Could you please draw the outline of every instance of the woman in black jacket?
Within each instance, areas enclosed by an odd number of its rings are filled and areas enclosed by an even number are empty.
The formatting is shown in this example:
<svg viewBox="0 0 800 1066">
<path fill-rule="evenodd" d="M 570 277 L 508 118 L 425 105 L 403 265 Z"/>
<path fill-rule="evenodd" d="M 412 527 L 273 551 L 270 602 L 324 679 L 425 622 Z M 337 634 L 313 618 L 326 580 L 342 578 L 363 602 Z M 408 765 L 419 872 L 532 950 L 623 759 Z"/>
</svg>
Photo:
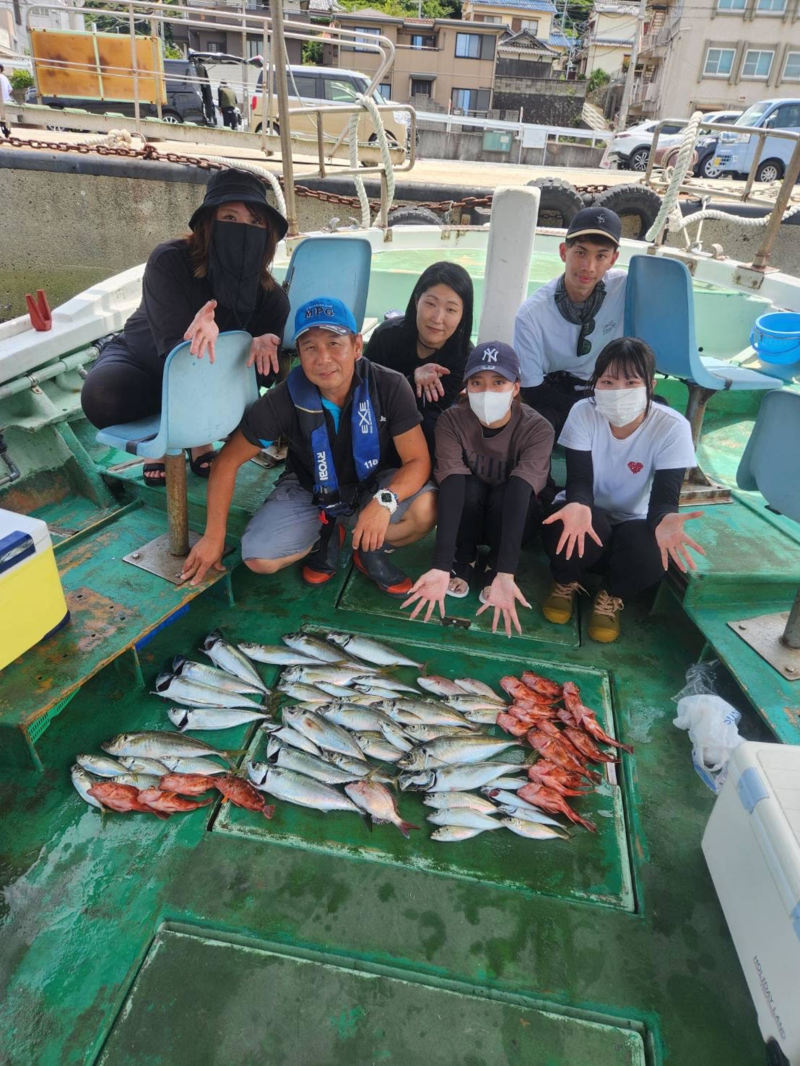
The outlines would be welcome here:
<svg viewBox="0 0 800 1066">
<path fill-rule="evenodd" d="M 288 298 L 269 271 L 278 241 L 284 236 L 288 225 L 282 215 L 267 203 L 265 185 L 256 176 L 234 168 L 214 173 L 207 186 L 204 201 L 191 217 L 189 235 L 162 243 L 152 252 L 144 270 L 141 305 L 128 319 L 121 333 L 108 340 L 84 383 L 81 399 L 85 415 L 98 429 L 131 422 L 160 412 L 165 357 L 181 340 L 190 340 L 192 355 L 214 359 L 214 347 L 219 331 L 241 329 L 253 334 L 249 365 L 255 363 L 259 384 L 268 384 L 278 371 L 278 348 L 289 308 Z M 210 444 L 193 449 L 189 460 L 194 474 L 208 478 L 213 452 Z M 166 480 L 163 460 L 144 464 L 145 484 L 162 486 Z"/>
<path fill-rule="evenodd" d="M 371 361 L 398 371 L 407 377 L 415 391 L 419 408 L 423 416 L 422 427 L 432 455 L 434 451 L 434 434 L 436 422 L 441 412 L 454 404 L 461 390 L 464 369 L 471 347 L 473 292 L 471 279 L 463 267 L 442 260 L 429 266 L 416 282 L 404 316 L 396 316 L 377 326 L 364 352 Z"/>
</svg>

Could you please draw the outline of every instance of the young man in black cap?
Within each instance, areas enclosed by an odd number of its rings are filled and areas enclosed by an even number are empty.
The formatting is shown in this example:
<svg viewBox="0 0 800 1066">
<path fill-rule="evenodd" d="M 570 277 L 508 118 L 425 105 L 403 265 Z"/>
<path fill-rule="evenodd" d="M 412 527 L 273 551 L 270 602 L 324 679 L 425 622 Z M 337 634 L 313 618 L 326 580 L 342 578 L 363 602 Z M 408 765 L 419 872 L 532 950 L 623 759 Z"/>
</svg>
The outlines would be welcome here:
<svg viewBox="0 0 800 1066">
<path fill-rule="evenodd" d="M 207 184 L 204 202 L 190 217 L 190 235 L 157 245 L 147 261 L 142 282 L 142 301 L 120 332 L 106 343 L 84 383 L 81 398 L 86 417 L 98 428 L 130 422 L 159 413 L 165 356 L 182 340 L 190 340 L 193 355 L 214 359 L 214 344 L 220 331 L 242 329 L 253 335 L 250 359 L 264 385 L 278 372 L 278 348 L 289 309 L 289 299 L 268 271 L 278 242 L 288 227 L 282 215 L 267 203 L 265 184 L 250 173 L 235 169 L 216 171 Z M 208 478 L 213 453 L 210 445 L 192 450 L 191 464 L 194 474 Z M 164 462 L 145 463 L 144 476 L 147 485 L 165 484 Z"/>
<path fill-rule="evenodd" d="M 612 269 L 617 259 L 621 230 L 621 221 L 614 212 L 603 208 L 590 207 L 577 212 L 568 229 L 565 240 L 560 246 L 560 256 L 565 265 L 565 274 L 540 288 L 521 305 L 515 320 L 514 345 L 521 362 L 522 400 L 548 418 L 558 435 L 573 404 L 588 394 L 588 383 L 598 354 L 608 342 L 623 335 L 626 272 Z"/>
<path fill-rule="evenodd" d="M 389 595 L 405 596 L 413 584 L 392 560 L 391 550 L 419 539 L 433 527 L 436 511 L 434 486 L 429 482 L 430 460 L 413 391 L 403 375 L 362 358 L 362 339 L 352 312 L 339 300 L 322 296 L 301 306 L 296 313 L 294 342 L 300 362 L 285 381 L 272 388 L 248 409 L 239 427 L 214 462 L 209 486 L 207 529 L 186 560 L 181 577 L 197 584 L 211 567 L 221 570 L 227 520 L 238 468 L 280 435 L 289 440 L 286 471 L 246 529 L 240 546 L 245 564 L 256 573 L 272 574 L 302 560 L 302 577 L 309 585 L 320 586 L 335 576 L 340 548 L 348 528 L 352 530 L 354 564 Z"/>
</svg>

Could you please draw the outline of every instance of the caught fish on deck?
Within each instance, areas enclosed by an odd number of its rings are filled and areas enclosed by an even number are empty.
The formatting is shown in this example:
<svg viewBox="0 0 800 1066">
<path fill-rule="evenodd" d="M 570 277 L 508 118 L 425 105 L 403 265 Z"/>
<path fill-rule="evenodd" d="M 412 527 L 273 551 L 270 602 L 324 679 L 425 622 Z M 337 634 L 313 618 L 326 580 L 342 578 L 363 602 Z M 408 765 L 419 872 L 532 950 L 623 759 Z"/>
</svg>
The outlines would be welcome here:
<svg viewBox="0 0 800 1066">
<path fill-rule="evenodd" d="M 485 697 L 495 702 L 500 705 L 504 705 L 506 701 L 487 684 L 477 679 L 466 677 L 468 678 L 455 678 L 455 684 L 468 693 Z"/>
<path fill-rule="evenodd" d="M 119 734 L 108 741 L 101 743 L 100 747 L 107 753 L 117 756 L 125 755 L 151 757 L 163 762 L 166 757 L 181 759 L 206 756 L 217 756 L 226 762 L 230 762 L 227 754 L 200 740 L 170 731 L 146 731 L 144 732 Z"/>
<path fill-rule="evenodd" d="M 215 778 L 214 787 L 230 802 L 236 806 L 263 814 L 268 820 L 273 817 L 275 809 L 274 805 L 269 805 L 249 781 L 231 774 Z"/>
<path fill-rule="evenodd" d="M 219 631 L 214 631 L 205 638 L 200 647 L 203 652 L 211 659 L 214 664 L 222 670 L 253 685 L 266 694 L 268 690 L 252 663 L 244 653 L 237 647 L 224 640 Z"/>
<path fill-rule="evenodd" d="M 166 819 L 170 815 L 154 809 L 141 802 L 138 789 L 130 785 L 120 784 L 110 781 L 103 781 L 90 787 L 87 794 L 98 800 L 103 807 L 118 812 L 134 812 L 152 814 L 161 819 Z"/>
<path fill-rule="evenodd" d="M 215 781 L 212 775 L 196 773 L 190 774 L 171 773 L 161 776 L 159 786 L 163 791 L 175 793 L 182 795 L 198 795 L 215 787 Z"/>
<path fill-rule="evenodd" d="M 442 738 L 420 745 L 407 754 L 399 761 L 399 765 L 405 770 L 424 769 L 430 766 L 435 767 L 442 764 L 457 765 L 482 762 L 512 747 L 523 747 L 518 740 L 500 740 L 482 736 L 466 736 L 462 738 Z"/>
<path fill-rule="evenodd" d="M 320 660 L 293 650 L 285 645 L 265 645 L 254 643 L 237 643 L 238 649 L 250 659 L 263 664 L 283 666 L 308 665 L 318 664 Z"/>
<path fill-rule="evenodd" d="M 347 797 L 333 788 L 317 780 L 295 771 L 269 766 L 261 781 L 254 781 L 259 790 L 265 791 L 276 798 L 293 804 L 326 812 L 337 810 L 359 813 L 359 808 Z"/>
<path fill-rule="evenodd" d="M 76 764 L 71 767 L 70 775 L 73 786 L 84 801 L 90 805 L 102 810 L 103 806 L 98 798 L 95 797 L 90 791 L 98 781 L 79 765 Z"/>
<path fill-rule="evenodd" d="M 218 707 L 196 707 L 192 708 L 172 707 L 167 710 L 168 717 L 175 727 L 182 732 L 188 730 L 221 730 L 258 720 L 263 720 L 269 717 L 266 713 L 254 710 Z"/>
<path fill-rule="evenodd" d="M 501 828 L 501 822 L 488 814 L 479 811 L 473 808 L 462 807 L 436 810 L 427 816 L 427 821 L 438 826 L 445 826 L 449 825 L 484 830 L 492 830 Z"/>
<path fill-rule="evenodd" d="M 422 689 L 435 695 L 443 697 L 448 696 L 459 696 L 468 695 L 463 688 L 453 681 L 443 677 L 435 675 L 417 676 L 417 683 Z"/>
<path fill-rule="evenodd" d="M 124 767 L 120 762 L 107 756 L 91 753 L 82 753 L 75 756 L 75 763 L 84 770 L 99 777 L 108 778 L 116 777 L 123 771 Z"/>
<path fill-rule="evenodd" d="M 479 828 L 449 825 L 445 825 L 435 830 L 431 835 L 430 839 L 440 842 L 459 842 L 470 838 L 480 834 L 489 828 L 501 828 L 498 822 L 495 827 L 489 827 Z"/>
<path fill-rule="evenodd" d="M 537 840 L 558 839 L 570 839 L 569 833 L 560 827 L 542 824 L 518 817 L 507 817 L 500 820 L 501 826 L 524 838 Z"/>
<path fill-rule="evenodd" d="M 187 799 L 175 792 L 164 791 L 156 787 L 140 790 L 139 797 L 140 801 L 145 804 L 154 811 L 159 811 L 167 814 L 189 812 L 209 805 L 213 802 L 211 798 L 201 801 Z"/>
<path fill-rule="evenodd" d="M 405 837 L 409 838 L 409 831 L 420 827 L 402 819 L 397 808 L 395 799 L 385 786 L 375 781 L 362 781 L 345 784 L 344 789 L 350 799 L 370 816 L 375 823 L 383 823 L 388 822 L 395 825 Z"/>
<path fill-rule="evenodd" d="M 334 647 L 330 644 L 301 632 L 288 633 L 281 638 L 286 645 L 292 649 L 319 661 L 331 663 L 340 662 L 348 658 L 342 649 Z"/>
<path fill-rule="evenodd" d="M 235 676 L 217 667 L 193 661 L 181 656 L 176 656 L 172 661 L 171 671 L 174 676 L 196 681 L 202 684 L 228 692 L 248 694 L 259 697 L 270 691 L 262 684 L 256 685 Z"/>
<path fill-rule="evenodd" d="M 402 655 L 386 645 L 367 637 L 339 632 L 330 632 L 325 639 L 357 658 L 381 666 L 409 666 L 421 669 L 422 664 Z"/>
<path fill-rule="evenodd" d="M 201 706 L 262 709 L 260 704 L 240 693 L 228 692 L 182 677 L 176 677 L 173 673 L 163 672 L 156 678 L 153 694 L 182 705 L 191 706 Z"/>
<path fill-rule="evenodd" d="M 133 756 L 124 756 L 119 759 L 119 763 L 130 773 L 141 774 L 163 775 L 167 772 L 168 768 L 165 763 L 157 759 Z"/>
</svg>

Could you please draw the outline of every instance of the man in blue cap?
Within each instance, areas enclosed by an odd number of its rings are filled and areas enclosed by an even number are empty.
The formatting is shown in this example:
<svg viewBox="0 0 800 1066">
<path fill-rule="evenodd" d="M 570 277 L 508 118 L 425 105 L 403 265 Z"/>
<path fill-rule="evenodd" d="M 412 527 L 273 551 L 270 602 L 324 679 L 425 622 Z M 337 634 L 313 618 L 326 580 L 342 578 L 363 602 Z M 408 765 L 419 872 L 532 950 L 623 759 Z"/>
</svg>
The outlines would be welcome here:
<svg viewBox="0 0 800 1066">
<path fill-rule="evenodd" d="M 413 391 L 401 374 L 362 359 L 362 339 L 352 312 L 338 299 L 321 297 L 305 303 L 296 311 L 294 341 L 300 365 L 248 409 L 239 427 L 214 462 L 209 483 L 206 533 L 188 555 L 181 577 L 197 584 L 211 567 L 220 570 L 228 515 L 238 468 L 281 435 L 289 441 L 286 471 L 245 530 L 241 546 L 244 563 L 256 573 L 271 574 L 303 560 L 302 578 L 311 585 L 321 585 L 334 576 L 346 528 L 351 528 L 354 564 L 389 595 L 405 596 L 413 584 L 391 559 L 391 550 L 419 539 L 433 527 L 436 515 L 434 487 L 429 480 L 431 464 Z"/>
</svg>

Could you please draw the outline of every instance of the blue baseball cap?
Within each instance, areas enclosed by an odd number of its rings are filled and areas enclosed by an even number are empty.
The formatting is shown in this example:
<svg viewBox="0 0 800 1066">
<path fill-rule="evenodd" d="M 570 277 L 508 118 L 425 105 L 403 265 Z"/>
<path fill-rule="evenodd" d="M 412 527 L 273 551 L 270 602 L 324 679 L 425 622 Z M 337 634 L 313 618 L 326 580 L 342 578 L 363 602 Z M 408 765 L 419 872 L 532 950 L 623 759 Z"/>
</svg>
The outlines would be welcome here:
<svg viewBox="0 0 800 1066">
<path fill-rule="evenodd" d="M 350 334 L 357 334 L 359 331 L 353 314 L 347 306 L 339 299 L 326 297 L 321 297 L 308 301 L 299 307 L 295 314 L 294 327 L 295 325 L 294 344 L 306 332 L 314 328 L 322 328 L 339 335 Z"/>
<path fill-rule="evenodd" d="M 515 350 L 507 344 L 497 341 L 482 342 L 472 349 L 467 361 L 463 376 L 465 381 L 473 375 L 482 371 L 491 371 L 503 377 L 510 382 L 515 382 L 520 379 L 520 362 Z"/>
</svg>

